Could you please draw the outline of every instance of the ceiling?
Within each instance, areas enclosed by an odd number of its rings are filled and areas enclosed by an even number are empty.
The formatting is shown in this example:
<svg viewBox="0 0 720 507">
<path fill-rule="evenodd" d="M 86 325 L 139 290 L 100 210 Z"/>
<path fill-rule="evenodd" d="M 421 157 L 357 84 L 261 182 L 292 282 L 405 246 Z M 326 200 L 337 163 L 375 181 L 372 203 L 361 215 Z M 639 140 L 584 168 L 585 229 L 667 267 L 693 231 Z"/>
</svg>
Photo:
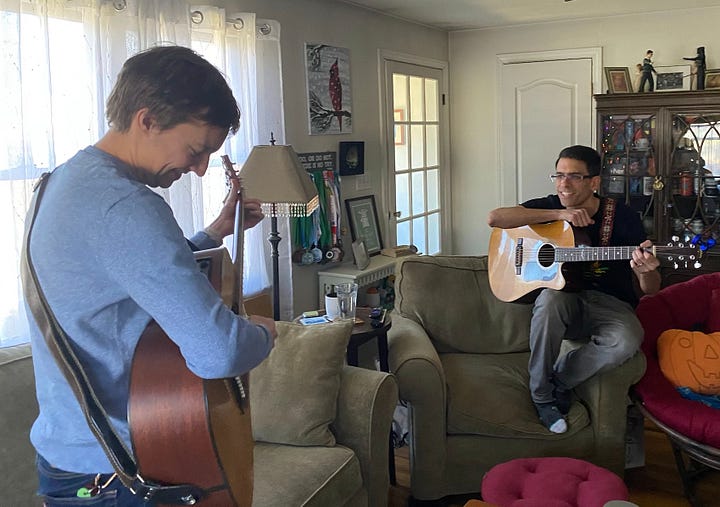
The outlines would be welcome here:
<svg viewBox="0 0 720 507">
<path fill-rule="evenodd" d="M 377 0 L 334 0 L 370 9 L 388 15 L 447 31 L 509 26 L 543 22 L 605 17 L 652 12 L 679 10 L 686 11 L 691 8 L 719 6 L 718 0 L 569 0 Z"/>
</svg>

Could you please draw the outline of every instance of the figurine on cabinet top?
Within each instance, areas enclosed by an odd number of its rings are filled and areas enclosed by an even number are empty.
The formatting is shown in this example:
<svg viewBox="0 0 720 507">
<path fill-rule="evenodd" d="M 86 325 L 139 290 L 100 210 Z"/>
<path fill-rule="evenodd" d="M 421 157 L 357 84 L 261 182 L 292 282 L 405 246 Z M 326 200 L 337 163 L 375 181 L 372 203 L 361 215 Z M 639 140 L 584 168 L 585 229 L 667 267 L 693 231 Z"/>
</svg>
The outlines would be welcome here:
<svg viewBox="0 0 720 507">
<path fill-rule="evenodd" d="M 642 77 L 642 73 L 643 65 L 639 63 L 637 64 L 636 65 L 636 70 L 635 74 L 633 78 L 633 89 L 637 92 L 641 91 L 640 88 L 640 82 Z"/>
<path fill-rule="evenodd" d="M 644 92 L 645 84 L 647 81 L 648 85 L 648 91 L 653 93 L 654 89 L 654 79 L 652 75 L 653 73 L 657 74 L 657 73 L 653 66 L 652 62 L 652 58 L 654 54 L 653 50 L 649 49 L 646 53 L 645 58 L 643 59 L 640 82 L 638 88 L 638 92 Z"/>
<path fill-rule="evenodd" d="M 696 80 L 695 90 L 705 90 L 705 74 L 706 66 L 705 51 L 705 47 L 697 47 L 697 53 L 695 57 L 685 57 L 682 59 L 686 60 L 693 61 L 695 66 L 695 70 L 694 72 Z"/>
</svg>

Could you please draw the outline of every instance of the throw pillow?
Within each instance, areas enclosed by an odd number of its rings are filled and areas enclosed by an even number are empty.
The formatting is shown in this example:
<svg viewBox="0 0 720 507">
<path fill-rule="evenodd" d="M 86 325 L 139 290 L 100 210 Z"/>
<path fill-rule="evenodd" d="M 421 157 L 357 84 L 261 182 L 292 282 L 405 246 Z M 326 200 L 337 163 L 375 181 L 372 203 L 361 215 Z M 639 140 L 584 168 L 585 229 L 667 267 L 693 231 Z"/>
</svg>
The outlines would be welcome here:
<svg viewBox="0 0 720 507">
<path fill-rule="evenodd" d="M 329 428 L 336 416 L 341 371 L 345 363 L 346 352 L 353 325 L 352 320 L 333 323 L 308 326 L 286 322 L 276 322 L 277 336 L 274 348 L 264 362 L 250 372 L 250 400 L 253 435 L 256 441 L 304 446 L 335 446 L 335 438 Z"/>
<path fill-rule="evenodd" d="M 690 331 L 675 329 L 671 329 L 663 332 L 658 339 L 658 357 L 661 370 L 667 379 L 676 387 L 686 387 L 697 393 L 708 395 L 720 395 L 720 380 L 716 374 L 720 369 L 720 332 L 708 334 L 697 331 Z"/>
</svg>

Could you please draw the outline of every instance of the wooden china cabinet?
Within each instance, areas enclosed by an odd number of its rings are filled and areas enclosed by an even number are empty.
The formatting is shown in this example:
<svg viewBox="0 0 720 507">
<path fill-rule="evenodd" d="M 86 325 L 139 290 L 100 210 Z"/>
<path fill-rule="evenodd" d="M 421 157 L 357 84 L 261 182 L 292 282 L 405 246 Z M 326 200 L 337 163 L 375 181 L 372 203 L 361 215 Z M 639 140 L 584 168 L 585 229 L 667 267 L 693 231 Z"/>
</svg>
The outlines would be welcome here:
<svg viewBox="0 0 720 507">
<path fill-rule="evenodd" d="M 602 158 L 600 194 L 623 200 L 640 215 L 649 238 L 658 245 L 667 244 L 676 236 L 681 244 L 696 241 L 699 246 L 720 242 L 720 91 L 678 91 L 642 93 L 595 95 L 597 116 L 597 148 Z M 700 273 L 720 270 L 720 243 L 704 251 L 700 260 L 702 267 L 695 269 L 692 262 L 675 270 L 672 265 L 662 267 L 664 285 L 690 278 Z"/>
</svg>

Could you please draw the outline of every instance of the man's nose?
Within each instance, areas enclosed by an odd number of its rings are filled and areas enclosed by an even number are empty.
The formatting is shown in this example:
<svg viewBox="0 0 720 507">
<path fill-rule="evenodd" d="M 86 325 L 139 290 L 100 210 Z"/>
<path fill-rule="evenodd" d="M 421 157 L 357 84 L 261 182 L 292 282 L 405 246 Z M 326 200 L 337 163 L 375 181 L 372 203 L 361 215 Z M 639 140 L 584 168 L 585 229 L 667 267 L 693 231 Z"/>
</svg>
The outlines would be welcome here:
<svg viewBox="0 0 720 507">
<path fill-rule="evenodd" d="M 210 155 L 206 154 L 199 158 L 195 163 L 190 166 L 190 170 L 195 173 L 200 177 L 204 176 L 207 170 L 209 163 L 209 159 Z"/>
</svg>

